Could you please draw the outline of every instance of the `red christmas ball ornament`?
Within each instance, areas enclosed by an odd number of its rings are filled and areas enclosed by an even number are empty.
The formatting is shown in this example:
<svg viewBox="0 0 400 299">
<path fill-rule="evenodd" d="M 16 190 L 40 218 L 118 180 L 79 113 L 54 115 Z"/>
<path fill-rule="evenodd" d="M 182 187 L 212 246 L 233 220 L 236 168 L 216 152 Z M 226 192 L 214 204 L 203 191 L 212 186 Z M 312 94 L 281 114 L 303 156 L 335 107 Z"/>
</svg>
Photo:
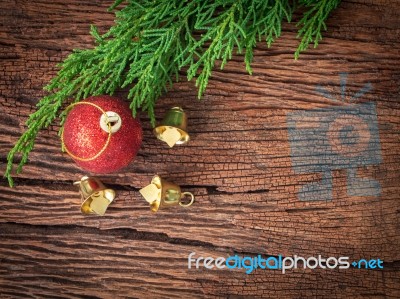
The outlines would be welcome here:
<svg viewBox="0 0 400 299">
<path fill-rule="evenodd" d="M 114 172 L 128 165 L 135 157 L 142 143 L 142 129 L 140 123 L 132 115 L 132 113 L 127 103 L 115 97 L 104 95 L 90 97 L 80 102 L 72 104 L 72 108 L 66 118 L 61 135 L 63 147 L 67 152 L 82 169 L 95 173 L 107 173 Z"/>
</svg>

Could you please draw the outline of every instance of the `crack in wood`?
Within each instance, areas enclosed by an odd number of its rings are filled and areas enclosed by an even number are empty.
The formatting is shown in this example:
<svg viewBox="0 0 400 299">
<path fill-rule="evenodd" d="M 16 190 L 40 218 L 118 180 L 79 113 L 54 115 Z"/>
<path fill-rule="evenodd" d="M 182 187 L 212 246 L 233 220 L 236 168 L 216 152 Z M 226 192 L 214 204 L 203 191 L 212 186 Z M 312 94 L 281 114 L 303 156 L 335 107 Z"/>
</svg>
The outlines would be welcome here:
<svg viewBox="0 0 400 299">
<path fill-rule="evenodd" d="M 74 180 L 43 180 L 31 178 L 16 177 L 14 180 L 15 187 L 20 186 L 38 186 L 42 185 L 46 186 L 50 185 L 55 186 L 73 186 Z M 263 189 L 243 191 L 236 192 L 228 191 L 224 191 L 218 190 L 218 186 L 202 185 L 180 185 L 181 188 L 188 189 L 199 189 L 201 188 L 206 190 L 208 195 L 225 195 L 234 194 L 261 194 L 268 193 L 270 189 Z M 115 190 L 134 191 L 138 191 L 141 189 L 132 186 L 119 184 L 106 183 L 107 187 Z M 6 180 L 0 180 L 0 186 L 8 187 Z"/>
<path fill-rule="evenodd" d="M 5 238 L 14 238 L 19 239 L 18 234 L 32 233 L 45 234 L 48 236 L 55 235 L 61 235 L 67 232 L 71 233 L 72 232 L 77 235 L 86 234 L 100 234 L 117 237 L 121 239 L 148 241 L 153 241 L 188 246 L 201 247 L 209 249 L 219 248 L 212 243 L 182 238 L 171 238 L 165 233 L 161 233 L 145 231 L 141 231 L 131 228 L 121 228 L 103 229 L 91 227 L 85 227 L 74 225 L 41 225 L 11 222 L 6 222 L 4 223 L 0 223 L 0 239 Z"/>
</svg>

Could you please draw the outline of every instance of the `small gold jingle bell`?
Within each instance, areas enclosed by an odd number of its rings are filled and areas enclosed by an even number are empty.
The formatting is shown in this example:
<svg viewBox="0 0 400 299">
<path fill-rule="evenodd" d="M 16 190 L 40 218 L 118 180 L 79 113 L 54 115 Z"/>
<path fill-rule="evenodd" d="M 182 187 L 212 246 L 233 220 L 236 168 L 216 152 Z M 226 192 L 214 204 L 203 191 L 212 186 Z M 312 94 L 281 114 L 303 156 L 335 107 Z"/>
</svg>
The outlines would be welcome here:
<svg viewBox="0 0 400 299">
<path fill-rule="evenodd" d="M 81 212 L 84 214 L 96 214 L 102 216 L 104 215 L 108 207 L 115 197 L 115 191 L 112 189 L 107 189 L 102 182 L 98 179 L 93 177 L 83 176 L 80 181 L 74 182 L 74 185 L 79 185 L 82 203 L 81 208 Z"/>
<path fill-rule="evenodd" d="M 163 119 L 161 124 L 154 129 L 154 133 L 157 138 L 167 143 L 171 148 L 175 145 L 185 144 L 191 139 L 187 131 L 187 118 L 186 114 L 181 107 L 174 107 L 169 110 Z"/>
<path fill-rule="evenodd" d="M 188 207 L 192 205 L 194 201 L 194 195 L 189 192 L 182 192 L 179 186 L 170 182 L 163 180 L 160 176 L 156 175 L 153 178 L 150 184 L 139 191 L 141 194 L 150 205 L 151 212 L 156 212 L 160 209 L 166 208 L 170 206 L 174 206 L 178 204 L 183 207 Z M 192 199 L 187 203 L 186 203 L 181 200 L 188 196 Z"/>
</svg>

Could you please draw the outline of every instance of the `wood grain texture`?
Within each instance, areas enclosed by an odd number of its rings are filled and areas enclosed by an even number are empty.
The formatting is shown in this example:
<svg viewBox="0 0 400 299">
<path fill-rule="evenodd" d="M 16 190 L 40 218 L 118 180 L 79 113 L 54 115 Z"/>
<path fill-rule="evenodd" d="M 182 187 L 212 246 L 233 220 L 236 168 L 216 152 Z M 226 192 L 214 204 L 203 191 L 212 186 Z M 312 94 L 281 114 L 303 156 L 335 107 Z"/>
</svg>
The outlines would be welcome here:
<svg viewBox="0 0 400 299">
<path fill-rule="evenodd" d="M 158 101 L 156 113 L 159 119 L 171 106 L 182 105 L 188 113 L 191 141 L 188 146 L 169 149 L 154 138 L 146 114 L 139 115 L 144 127 L 144 143 L 135 162 L 119 173 L 99 177 L 119 195 L 104 217 L 83 217 L 79 211 L 80 198 L 72 183 L 84 174 L 60 149 L 57 123 L 40 133 L 28 164 L 17 178 L 15 189 L 8 188 L 5 180 L 0 181 L 0 297 L 47 298 L 115 298 L 119 297 L 152 298 L 226 297 L 313 298 L 400 298 L 400 186 L 400 59 L 400 3 L 396 1 L 343 1 L 328 23 L 329 28 L 320 47 L 306 51 L 297 62 L 292 57 L 297 44 L 295 25 L 286 25 L 282 36 L 270 50 L 261 42 L 255 51 L 252 77 L 245 72 L 242 56 L 235 56 L 224 71 L 215 70 L 203 101 L 197 101 L 194 83 L 183 80 Z M 38 1 L 1 1 L 0 4 L 0 128 L 0 170 L 4 171 L 7 154 L 23 130 L 25 121 L 44 92 L 42 88 L 57 71 L 56 64 L 61 61 L 75 48 L 87 48 L 94 45 L 88 33 L 90 24 L 97 24 L 103 32 L 113 23 L 113 14 L 105 13 L 110 1 Z M 361 103 L 374 102 L 376 107 L 382 160 L 381 164 L 358 168 L 358 176 L 375 178 L 381 185 L 381 196 L 348 196 L 347 191 L 347 173 L 345 169 L 333 171 L 333 201 L 300 201 L 296 194 L 304 184 L 321 180 L 321 173 L 297 174 L 293 168 L 288 131 L 287 116 L 291 112 L 343 105 L 315 93 L 318 83 L 336 96 L 340 95 L 340 75 L 343 71 L 348 73 L 347 93 L 352 96 L 370 81 L 374 89 L 360 98 Z M 248 276 L 242 271 L 187 269 L 187 257 L 190 252 L 205 256 L 251 255 L 348 256 L 352 259 L 379 258 L 384 260 L 384 270 L 293 270 L 283 275 L 279 271 L 257 270 Z M 189 209 L 174 209 L 152 214 L 138 192 L 157 173 L 196 195 L 196 203 Z"/>
</svg>

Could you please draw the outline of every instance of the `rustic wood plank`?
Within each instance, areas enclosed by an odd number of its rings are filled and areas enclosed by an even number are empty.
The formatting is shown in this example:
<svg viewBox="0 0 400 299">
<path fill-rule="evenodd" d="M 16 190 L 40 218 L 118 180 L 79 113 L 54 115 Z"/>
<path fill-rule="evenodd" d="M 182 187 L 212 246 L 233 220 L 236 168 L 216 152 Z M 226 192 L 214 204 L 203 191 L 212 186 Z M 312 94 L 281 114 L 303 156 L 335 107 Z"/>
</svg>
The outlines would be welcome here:
<svg viewBox="0 0 400 299">
<path fill-rule="evenodd" d="M 297 61 L 292 60 L 296 42 L 294 25 L 285 25 L 283 36 L 270 50 L 260 43 L 256 49 L 252 77 L 245 73 L 241 56 L 234 57 L 224 71 L 215 71 L 204 99 L 197 102 L 194 84 L 184 79 L 159 101 L 156 112 L 159 119 L 170 106 L 182 105 L 189 115 L 189 128 L 192 138 L 188 146 L 169 149 L 154 138 L 146 116 L 140 113 L 144 129 L 144 143 L 135 162 L 119 173 L 100 177 L 118 191 L 118 197 L 105 217 L 83 217 L 79 211 L 79 196 L 72 182 L 84 174 L 69 157 L 60 153 L 57 124 L 40 133 L 36 146 L 14 189 L 7 188 L 5 180 L 0 182 L 0 294 L 4 297 L 117 297 L 164 297 L 242 296 L 287 298 L 321 297 L 342 297 L 399 298 L 400 224 L 399 220 L 400 134 L 400 61 L 400 22 L 398 1 L 344 1 L 328 22 L 329 29 L 318 49 L 310 49 Z M 0 13 L 3 20 L 0 33 L 0 108 L 4 113 L 0 119 L 0 172 L 5 169 L 6 155 L 23 130 L 25 120 L 43 94 L 42 88 L 56 72 L 56 66 L 73 48 L 93 46 L 88 34 L 89 24 L 94 23 L 104 30 L 113 23 L 113 15 L 104 12 L 109 3 L 102 1 L 23 1 L 0 2 Z M 380 196 L 348 196 L 347 191 L 347 171 L 334 170 L 333 201 L 300 201 L 297 193 L 304 184 L 321 180 L 321 173 L 297 174 L 292 167 L 287 116 L 296 111 L 343 105 L 315 93 L 318 83 L 340 98 L 340 72 L 349 72 L 347 91 L 352 96 L 370 81 L 374 89 L 362 97 L 360 103 L 375 102 L 376 106 L 382 160 L 381 164 L 358 168 L 359 176 L 375 178 L 383 189 Z M 385 261 L 385 269 L 381 271 L 299 270 L 283 275 L 274 271 L 259 271 L 247 276 L 241 271 L 187 271 L 186 257 L 192 251 L 215 257 L 234 253 L 283 255 L 348 255 L 355 259 L 379 257 Z M 138 192 L 156 172 L 196 194 L 196 204 L 189 209 L 168 210 L 152 214 Z"/>
<path fill-rule="evenodd" d="M 314 296 L 323 297 L 350 298 L 396 298 L 398 294 L 398 280 L 397 270 L 390 265 L 385 272 L 350 269 L 346 271 L 317 269 L 313 271 L 302 270 L 294 270 L 285 274 L 273 270 L 255 271 L 249 275 L 244 274 L 242 270 L 207 270 L 203 268 L 187 270 L 187 255 L 195 251 L 197 256 L 225 257 L 233 252 L 222 251 L 200 245 L 196 245 L 155 235 L 137 233 L 129 228 L 104 231 L 70 226 L 43 226 L 0 224 L 1 232 L 0 238 L 2 246 L 1 257 L 0 286 L 3 297 L 44 298 L 80 298 L 84 297 L 119 298 L 141 298 L 145 297 L 158 298 L 200 298 L 204 297 L 225 298 L 230 296 L 249 297 L 284 297 L 300 298 Z"/>
<path fill-rule="evenodd" d="M 167 107 L 176 104 L 183 104 L 190 117 L 190 130 L 193 138 L 189 146 L 169 149 L 153 137 L 147 119 L 142 117 L 145 130 L 144 143 L 137 161 L 124 170 L 125 176 L 111 174 L 117 183 L 140 187 L 147 182 L 149 173 L 167 174 L 181 181 L 182 184 L 201 184 L 218 186 L 219 190 L 234 191 L 263 190 L 270 189 L 275 177 L 282 181 L 287 177 L 292 175 L 286 118 L 288 113 L 306 107 L 316 108 L 326 105 L 328 101 L 313 93 L 313 89 L 318 82 L 316 78 L 315 81 L 301 84 L 307 91 L 294 90 L 286 84 L 273 95 L 274 89 L 265 88 L 266 95 L 257 97 L 242 95 L 221 96 L 209 95 L 203 102 L 187 101 L 187 92 L 180 90 L 179 85 L 171 94 L 171 98 L 160 100 L 162 106 L 158 114 L 161 116 Z M 22 177 L 41 177 L 52 179 L 56 174 L 59 179 L 70 180 L 82 173 L 69 158 L 60 154 L 60 142 L 56 134 L 58 127 L 54 125 L 51 132 L 43 132 L 37 142 L 35 150 L 31 156 L 31 163 L 26 167 Z M 385 171 L 387 167 L 396 167 L 399 157 L 399 149 L 393 141 L 399 138 L 398 103 L 393 100 L 397 95 L 396 90 L 394 96 L 385 92 L 389 87 L 383 83 L 374 82 L 375 94 L 365 96 L 371 100 L 378 100 L 377 106 L 383 161 L 378 172 L 382 176 L 396 176 L 399 172 Z M 3 139 L 4 144 L 1 148 L 0 153 L 3 158 L 19 136 L 22 129 L 16 130 L 8 124 L 23 123 L 25 117 L 32 112 L 32 108 L 20 106 L 12 107 L 16 102 L 7 98 L 7 103 L 0 103 L 8 110 L 9 115 L 1 120 L 1 130 L 7 134 Z M 338 81 L 339 67 L 327 80 Z M 290 99 L 295 91 L 298 97 L 304 96 L 305 101 Z M 353 81 L 363 82 L 364 78 L 358 75 L 352 75 Z M 231 83 L 224 83 L 225 88 L 237 85 L 238 81 Z M 392 74 L 387 77 L 383 82 L 390 81 Z M 222 78 L 230 74 L 219 73 Z M 184 83 L 185 87 L 189 89 L 189 84 Z M 311 99 L 315 99 L 315 103 L 310 103 Z M 284 79 L 278 84 L 284 84 Z M 274 84 L 268 81 L 266 85 Z M 191 93 L 193 99 L 195 91 Z"/>
<path fill-rule="evenodd" d="M 182 238 L 256 254 L 267 249 L 270 254 L 281 252 L 285 254 L 295 251 L 299 254 L 311 255 L 315 252 L 328 255 L 348 254 L 360 258 L 364 256 L 379 256 L 389 262 L 396 262 L 399 257 L 397 247 L 400 240 L 398 234 L 398 197 L 386 198 L 384 202 L 374 198 L 354 198 L 323 203 L 292 204 L 283 198 L 279 199 L 269 193 L 229 194 L 205 188 L 193 188 L 187 189 L 197 195 L 196 206 L 190 209 L 174 209 L 161 211 L 156 214 L 150 212 L 148 205 L 141 197 L 137 190 L 128 190 L 115 185 L 118 196 L 105 217 L 83 217 L 80 213 L 80 201 L 76 187 L 69 185 L 40 181 L 29 185 L 21 184 L 13 189 L 0 187 L 3 199 L 0 203 L 2 214 L 1 222 L 42 225 L 74 225 L 98 228 L 104 230 L 119 228 L 133 228 L 143 232 L 164 233 L 173 238 Z"/>
</svg>

